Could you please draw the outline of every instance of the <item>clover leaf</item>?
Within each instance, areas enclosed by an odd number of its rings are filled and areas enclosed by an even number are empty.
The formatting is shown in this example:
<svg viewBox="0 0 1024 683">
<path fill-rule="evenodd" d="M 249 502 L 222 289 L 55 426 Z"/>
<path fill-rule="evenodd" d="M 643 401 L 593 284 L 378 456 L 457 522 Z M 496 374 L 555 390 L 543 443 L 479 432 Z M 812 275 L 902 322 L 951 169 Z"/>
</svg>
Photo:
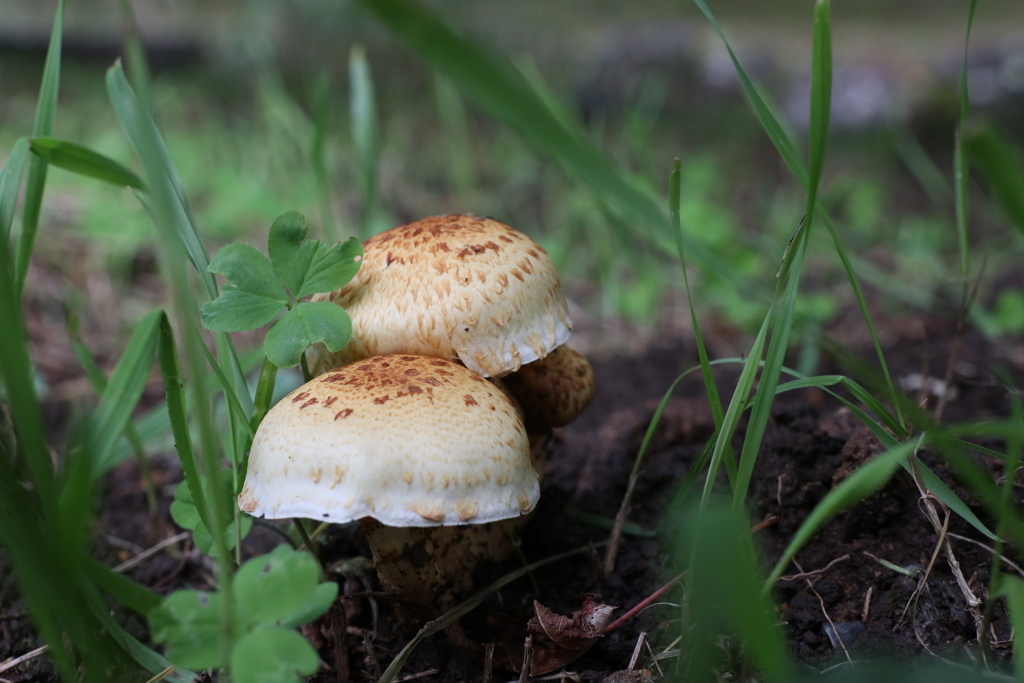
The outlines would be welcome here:
<svg viewBox="0 0 1024 683">
<path fill-rule="evenodd" d="M 185 481 L 177 486 L 170 508 L 170 513 L 176 524 L 193 532 L 193 540 L 200 551 L 213 557 L 217 557 L 217 546 L 211 533 L 204 523 L 195 504 L 191 489 Z M 236 535 L 235 518 L 230 519 L 223 531 L 227 549 L 233 549 L 237 538 L 245 538 L 252 526 L 253 518 L 244 514 L 239 520 L 239 529 Z M 220 477 L 221 489 L 220 495 L 230 499 L 234 499 L 230 471 L 224 471 Z M 206 478 L 202 477 L 203 485 L 206 486 Z"/>
<path fill-rule="evenodd" d="M 166 643 L 167 658 L 178 665 L 199 669 L 214 669 L 230 664 L 232 679 L 237 683 L 258 683 L 262 681 L 297 681 L 299 676 L 315 673 L 318 661 L 314 647 L 293 629 L 324 614 L 338 595 L 337 583 L 319 583 L 316 561 L 310 554 L 282 545 L 265 555 L 248 560 L 237 572 L 232 585 L 233 609 L 231 629 L 224 629 L 224 597 L 221 593 L 180 590 L 173 593 L 148 615 L 154 639 Z"/>
<path fill-rule="evenodd" d="M 273 322 L 265 337 L 264 348 L 267 356 L 277 367 L 292 367 L 298 364 L 305 349 L 314 343 L 323 342 L 331 352 L 342 349 L 351 337 L 351 321 L 343 309 L 327 302 L 308 302 L 302 300 L 314 294 L 337 290 L 349 282 L 359 269 L 363 254 L 361 245 L 356 238 L 329 246 L 319 241 L 306 239 L 307 231 L 303 216 L 294 210 L 279 215 L 270 228 L 268 240 L 268 257 L 249 245 L 231 244 L 221 249 L 209 265 L 209 271 L 223 275 L 228 280 L 218 298 L 203 305 L 201 313 L 204 327 L 216 332 L 238 332 L 257 328 Z"/>
</svg>

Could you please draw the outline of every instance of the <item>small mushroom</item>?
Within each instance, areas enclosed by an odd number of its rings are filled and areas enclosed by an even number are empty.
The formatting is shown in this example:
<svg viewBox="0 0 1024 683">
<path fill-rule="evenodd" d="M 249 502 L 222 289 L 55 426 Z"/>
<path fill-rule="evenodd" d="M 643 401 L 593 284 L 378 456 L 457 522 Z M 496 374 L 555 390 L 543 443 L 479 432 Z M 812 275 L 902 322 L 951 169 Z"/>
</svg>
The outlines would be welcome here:
<svg viewBox="0 0 1024 683">
<path fill-rule="evenodd" d="M 245 482 L 237 503 L 242 511 L 266 518 L 300 517 L 329 522 L 362 521 L 382 586 L 420 605 L 444 606 L 470 587 L 473 569 L 482 558 L 502 552 L 503 533 L 484 523 L 519 518 L 533 510 L 539 497 L 538 478 L 531 465 L 526 428 L 511 401 L 492 383 L 461 365 L 442 359 L 408 354 L 376 356 L 324 373 L 291 393 L 269 411 L 255 434 Z"/>
<path fill-rule="evenodd" d="M 569 424 L 579 416 L 593 398 L 596 388 L 593 370 L 585 356 L 565 344 L 555 349 L 544 358 L 522 366 L 519 370 L 504 377 L 502 383 L 509 393 L 516 398 L 524 414 L 524 420 L 528 430 L 532 432 L 539 432 Z"/>
<path fill-rule="evenodd" d="M 554 265 L 545 251 L 529 237 L 507 225 L 489 218 L 457 214 L 427 218 L 389 230 L 365 240 L 363 262 L 355 278 L 339 291 L 315 296 L 313 300 L 329 300 L 342 306 L 351 317 L 353 333 L 350 343 L 338 353 L 330 353 L 320 344 L 307 351 L 307 361 L 313 374 L 363 358 L 386 353 L 412 353 L 459 361 L 478 374 L 499 378 L 545 356 L 568 339 L 572 324 Z"/>
</svg>

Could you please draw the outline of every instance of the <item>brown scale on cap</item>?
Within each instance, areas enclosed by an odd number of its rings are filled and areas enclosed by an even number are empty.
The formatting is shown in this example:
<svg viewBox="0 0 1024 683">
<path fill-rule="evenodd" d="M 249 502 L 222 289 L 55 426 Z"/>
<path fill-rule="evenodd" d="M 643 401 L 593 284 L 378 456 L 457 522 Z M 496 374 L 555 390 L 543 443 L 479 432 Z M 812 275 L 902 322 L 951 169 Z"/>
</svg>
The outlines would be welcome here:
<svg viewBox="0 0 1024 683">
<path fill-rule="evenodd" d="M 313 374 L 370 356 L 389 353 L 414 353 L 459 361 L 482 376 L 501 377 L 545 355 L 567 339 L 572 325 L 556 272 L 546 252 L 526 235 L 496 220 L 458 214 L 426 218 L 385 232 L 365 240 L 362 267 L 350 283 L 336 292 L 314 296 L 314 300 L 328 300 L 343 306 L 352 318 L 353 334 L 350 343 L 338 353 L 329 353 L 320 345 L 307 352 Z"/>
</svg>

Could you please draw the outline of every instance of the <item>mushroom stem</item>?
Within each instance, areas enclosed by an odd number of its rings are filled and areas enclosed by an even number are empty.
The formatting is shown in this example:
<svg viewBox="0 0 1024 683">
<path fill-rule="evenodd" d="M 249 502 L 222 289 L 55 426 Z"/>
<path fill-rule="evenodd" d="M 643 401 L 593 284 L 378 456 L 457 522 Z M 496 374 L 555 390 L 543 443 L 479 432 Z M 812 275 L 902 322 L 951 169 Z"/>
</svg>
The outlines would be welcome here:
<svg viewBox="0 0 1024 683">
<path fill-rule="evenodd" d="M 509 538 L 509 530 L 517 528 L 524 518 L 477 525 L 422 527 L 391 527 L 368 517 L 361 520 L 360 531 L 368 543 L 382 588 L 386 591 L 399 594 L 417 606 L 418 610 L 437 613 L 452 605 L 472 588 L 474 570 L 484 560 L 501 561 L 511 553 L 513 546 Z"/>
</svg>

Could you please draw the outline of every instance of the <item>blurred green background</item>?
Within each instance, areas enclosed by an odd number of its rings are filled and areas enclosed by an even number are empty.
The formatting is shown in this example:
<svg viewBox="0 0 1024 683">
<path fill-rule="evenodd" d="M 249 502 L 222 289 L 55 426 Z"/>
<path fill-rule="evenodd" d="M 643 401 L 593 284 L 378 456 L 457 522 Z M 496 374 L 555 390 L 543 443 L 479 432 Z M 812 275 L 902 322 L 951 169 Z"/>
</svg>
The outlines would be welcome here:
<svg viewBox="0 0 1024 683">
<path fill-rule="evenodd" d="M 458 211 L 492 215 L 531 234 L 549 250 L 562 273 L 582 329 L 614 330 L 600 339 L 617 348 L 688 330 L 677 259 L 672 248 L 652 243 L 585 185 L 486 114 L 409 53 L 361 8 L 348 2 L 250 0 L 227 2 L 133 2 L 155 73 L 156 106 L 172 157 L 210 247 L 239 238 L 260 246 L 273 216 L 292 207 L 306 213 L 317 237 L 361 236 L 427 215 Z M 803 196 L 747 108 L 723 45 L 694 5 L 684 2 L 625 3 L 590 1 L 495 3 L 462 1 L 429 3 L 466 37 L 508 58 L 649 189 L 663 197 L 673 157 L 683 160 L 683 228 L 729 266 L 726 273 L 691 263 L 699 308 L 723 327 L 724 339 L 761 321 L 783 251 L 802 214 Z M 956 1 L 887 2 L 864 0 L 833 8 L 834 74 L 833 125 L 823 191 L 862 279 L 894 306 L 934 309 L 959 288 L 951 185 L 952 147 L 967 8 Z M 112 291 L 130 303 L 133 284 L 151 261 L 148 219 L 130 194 L 52 168 L 36 259 L 58 271 L 91 270 L 110 274 Z M 730 0 L 710 3 L 744 65 L 798 141 L 805 134 L 812 2 L 766 3 Z M 125 25 L 116 2 L 85 0 L 68 4 L 60 106 L 55 133 L 129 164 L 132 156 L 107 101 L 102 74 L 118 55 Z M 1024 4 L 1009 1 L 981 4 L 972 33 L 970 83 L 974 110 L 1019 138 L 1024 117 L 1024 33 Z M 7 0 L 0 35 L 0 70 L 6 95 L 0 103 L 0 150 L 30 129 L 53 6 L 27 0 Z M 993 336 L 1021 329 L 1023 298 L 1009 275 L 1017 250 L 988 250 L 976 319 Z M 832 250 L 811 251 L 808 294 L 800 303 L 802 319 L 819 328 L 840 321 L 849 297 Z M 375 96 L 375 186 L 366 188 L 366 153 L 354 142 L 350 59 L 354 48 L 366 57 Z M 992 206 L 972 203 L 972 238 L 978 245 L 1006 243 L 1005 220 Z"/>
</svg>

